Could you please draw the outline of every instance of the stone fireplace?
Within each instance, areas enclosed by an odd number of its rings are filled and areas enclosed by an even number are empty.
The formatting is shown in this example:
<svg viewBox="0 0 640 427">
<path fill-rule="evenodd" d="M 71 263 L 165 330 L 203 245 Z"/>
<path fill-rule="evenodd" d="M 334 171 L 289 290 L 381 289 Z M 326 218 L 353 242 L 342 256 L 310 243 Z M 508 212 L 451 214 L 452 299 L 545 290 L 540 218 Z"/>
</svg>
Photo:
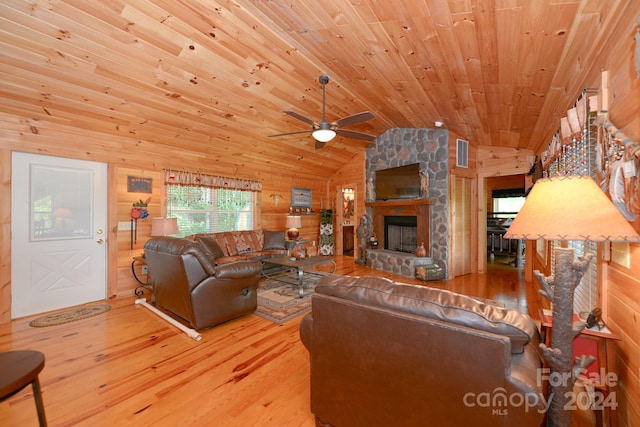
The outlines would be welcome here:
<svg viewBox="0 0 640 427">
<path fill-rule="evenodd" d="M 411 277 L 415 274 L 414 266 L 435 262 L 447 271 L 449 226 L 448 215 L 448 194 L 449 180 L 448 162 L 449 132 L 444 129 L 392 129 L 382 135 L 367 149 L 366 168 L 366 199 L 367 215 L 371 218 L 374 232 L 378 240 L 378 249 L 368 249 L 366 254 L 367 264 L 371 267 Z M 427 189 L 423 189 L 421 198 L 379 201 L 375 199 L 375 171 L 417 162 L 420 164 L 420 173 L 426 177 Z M 417 258 L 414 254 L 415 248 L 422 243 L 427 251 L 427 258 Z M 394 228 L 390 237 L 390 227 Z"/>
</svg>

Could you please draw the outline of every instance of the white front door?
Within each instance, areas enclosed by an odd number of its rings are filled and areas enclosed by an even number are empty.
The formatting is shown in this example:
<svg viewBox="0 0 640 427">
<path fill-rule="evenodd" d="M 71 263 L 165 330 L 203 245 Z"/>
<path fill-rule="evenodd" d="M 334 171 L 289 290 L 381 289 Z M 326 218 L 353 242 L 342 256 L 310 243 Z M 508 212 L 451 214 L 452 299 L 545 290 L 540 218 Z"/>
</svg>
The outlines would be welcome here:
<svg viewBox="0 0 640 427">
<path fill-rule="evenodd" d="M 82 304 L 106 298 L 106 216 L 107 166 L 102 163 L 14 152 L 12 158 L 12 229 L 11 245 L 12 319 Z"/>
</svg>

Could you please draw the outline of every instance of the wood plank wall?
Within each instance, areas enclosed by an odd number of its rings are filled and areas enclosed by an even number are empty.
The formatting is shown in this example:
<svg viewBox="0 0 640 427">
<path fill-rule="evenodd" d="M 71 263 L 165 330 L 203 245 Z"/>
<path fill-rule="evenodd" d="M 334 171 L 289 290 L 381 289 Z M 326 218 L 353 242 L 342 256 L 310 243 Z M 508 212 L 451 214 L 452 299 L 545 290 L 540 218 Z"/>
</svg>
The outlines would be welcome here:
<svg viewBox="0 0 640 427">
<path fill-rule="evenodd" d="M 140 198 L 151 197 L 149 208 L 150 218 L 165 215 L 160 174 L 162 168 L 172 168 L 180 170 L 192 170 L 218 175 L 258 180 L 264 182 L 259 204 L 261 212 L 256 227 L 273 230 L 284 230 L 286 217 L 291 200 L 291 186 L 309 188 L 313 193 L 313 209 L 319 212 L 321 200 L 328 201 L 327 184 L 329 177 L 310 176 L 304 171 L 293 173 L 280 170 L 271 162 L 263 164 L 247 164 L 234 158 L 206 158 L 183 149 L 179 153 L 143 141 L 127 138 L 118 138 L 98 132 L 92 132 L 58 124 L 0 113 L 0 201 L 0 258 L 0 324 L 11 320 L 11 303 L 10 244 L 11 214 L 9 201 L 11 196 L 11 151 L 18 151 L 108 163 L 109 172 L 109 187 L 108 240 L 117 243 L 108 247 L 108 297 L 113 298 L 132 295 L 137 283 L 131 275 L 131 257 L 141 253 L 143 245 L 150 236 L 150 220 L 138 222 L 137 244 L 130 248 L 130 234 L 128 230 L 118 231 L 118 222 L 129 222 L 132 204 Z M 153 194 L 128 193 L 126 183 L 127 175 L 153 178 Z M 303 216 L 301 233 L 304 237 L 317 242 L 319 235 L 319 214 Z M 277 206 L 271 194 L 278 194 L 282 196 Z"/>
<path fill-rule="evenodd" d="M 600 260 L 603 287 L 602 291 L 606 324 L 623 339 L 615 345 L 615 359 L 619 381 L 617 393 L 618 408 L 617 413 L 620 426 L 640 426 L 640 244 L 634 243 L 629 247 L 630 269 L 615 262 L 604 262 Z M 605 49 L 591 69 L 590 87 L 599 87 L 601 94 L 608 94 L 606 101 L 608 108 L 611 122 L 633 141 L 640 141 L 640 79 L 635 77 L 634 56 L 636 27 L 618 27 L 610 39 L 615 41 L 611 49 Z M 635 229 L 640 231 L 640 218 L 633 223 Z M 603 82 L 601 70 L 605 71 L 609 78 Z"/>
<path fill-rule="evenodd" d="M 10 320 L 11 282 L 11 250 L 10 246 L 11 226 L 11 204 L 4 201 L 9 200 L 11 192 L 11 168 L 6 166 L 11 164 L 11 154 L 9 150 L 0 149 L 0 202 L 0 233 L 0 324 Z"/>
</svg>

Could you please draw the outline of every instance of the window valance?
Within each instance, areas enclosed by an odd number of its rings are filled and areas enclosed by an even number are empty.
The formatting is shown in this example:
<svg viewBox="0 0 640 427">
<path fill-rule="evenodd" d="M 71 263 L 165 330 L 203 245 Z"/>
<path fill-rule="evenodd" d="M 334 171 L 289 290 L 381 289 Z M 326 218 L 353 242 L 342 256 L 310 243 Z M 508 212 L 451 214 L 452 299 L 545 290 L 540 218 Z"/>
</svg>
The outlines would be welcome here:
<svg viewBox="0 0 640 427">
<path fill-rule="evenodd" d="M 511 189 L 498 189 L 492 190 L 492 198 L 504 198 L 521 197 L 525 197 L 525 192 L 524 188 L 513 188 Z"/>
<path fill-rule="evenodd" d="M 258 192 L 262 191 L 262 182 L 250 180 L 209 175 L 196 172 L 180 171 L 164 169 L 164 180 L 165 184 L 185 186 L 193 186 L 215 188 L 221 188 L 233 190 L 241 190 Z"/>
</svg>

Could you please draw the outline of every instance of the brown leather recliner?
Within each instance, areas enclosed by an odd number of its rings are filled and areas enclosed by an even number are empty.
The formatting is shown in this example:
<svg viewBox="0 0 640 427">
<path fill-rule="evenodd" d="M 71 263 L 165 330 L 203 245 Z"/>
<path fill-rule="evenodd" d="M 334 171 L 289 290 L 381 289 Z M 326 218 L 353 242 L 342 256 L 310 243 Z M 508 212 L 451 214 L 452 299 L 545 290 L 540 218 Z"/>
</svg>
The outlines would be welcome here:
<svg viewBox="0 0 640 427">
<path fill-rule="evenodd" d="M 216 265 L 214 260 L 199 244 L 187 239 L 170 237 L 155 237 L 147 241 L 144 247 L 145 254 L 153 287 L 156 304 L 185 320 L 196 330 L 207 328 L 255 311 L 257 304 L 257 288 L 261 273 L 261 261 L 239 261 Z"/>
<path fill-rule="evenodd" d="M 462 295 L 427 287 L 398 284 L 384 278 L 335 276 L 321 278 L 312 297 L 312 312 L 304 317 L 300 324 L 300 336 L 310 355 L 310 388 L 311 408 L 318 426 L 404 426 L 492 426 L 540 426 L 544 418 L 546 400 L 541 382 L 538 378 L 542 365 L 537 327 L 527 315 L 514 310 L 509 310 Z"/>
</svg>

